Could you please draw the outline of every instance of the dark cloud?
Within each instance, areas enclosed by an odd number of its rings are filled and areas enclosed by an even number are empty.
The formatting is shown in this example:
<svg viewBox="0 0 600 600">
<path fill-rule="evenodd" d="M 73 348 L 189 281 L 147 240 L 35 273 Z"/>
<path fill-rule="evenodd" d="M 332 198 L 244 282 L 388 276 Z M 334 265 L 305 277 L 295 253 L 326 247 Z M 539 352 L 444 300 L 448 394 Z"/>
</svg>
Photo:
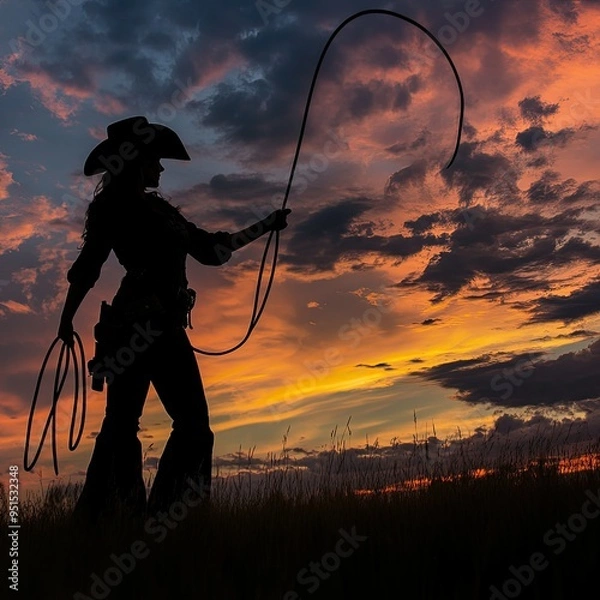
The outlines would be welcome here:
<svg viewBox="0 0 600 600">
<path fill-rule="evenodd" d="M 554 321 L 562 321 L 567 323 L 581 319 L 590 315 L 595 314 L 600 311 L 600 280 L 595 280 L 588 283 L 582 288 L 564 296 L 558 295 L 548 296 L 530 303 L 532 316 L 529 321 L 531 323 Z"/>
<path fill-rule="evenodd" d="M 439 322 L 441 322 L 441 319 L 437 318 L 430 318 L 421 322 L 421 325 L 428 326 L 433 325 Z"/>
<path fill-rule="evenodd" d="M 283 150 L 291 148 L 298 135 L 298 125 L 303 114 L 309 87 L 320 52 L 326 40 L 327 33 L 314 27 L 304 27 L 297 21 L 288 21 L 277 26 L 262 29 L 256 34 L 237 41 L 236 51 L 254 68 L 249 75 L 241 74 L 232 81 L 220 82 L 208 99 L 188 104 L 188 108 L 196 114 L 198 124 L 214 129 L 222 143 L 236 147 L 244 147 L 256 161 L 266 163 L 278 158 Z M 343 71 L 335 68 L 343 63 L 340 56 L 345 51 L 347 38 L 343 39 L 324 63 L 320 75 L 320 82 L 334 82 L 342 79 Z M 381 98 L 368 90 L 357 90 L 354 100 L 354 110 L 359 115 L 362 107 L 369 105 L 369 98 L 374 102 L 379 102 Z M 344 122 L 347 117 L 348 105 L 334 107 L 340 115 L 328 114 L 328 125 L 337 126 L 336 118 Z M 318 132 L 318 115 L 312 110 L 310 126 Z M 309 134 L 305 142 L 310 143 L 311 138 Z M 317 93 L 314 103 L 319 103 Z M 233 32 L 229 39 L 236 38 Z"/>
<path fill-rule="evenodd" d="M 590 39 L 588 35 L 571 35 L 560 32 L 554 32 L 552 35 L 557 41 L 561 48 L 569 53 L 584 53 L 590 49 Z"/>
<path fill-rule="evenodd" d="M 340 242 L 348 232 L 352 223 L 369 209 L 369 200 L 365 198 L 354 198 L 319 210 L 294 228 L 294 232 L 287 245 L 286 253 L 282 259 L 298 267 L 312 264 L 317 269 L 329 270 L 333 268 L 341 255 Z"/>
<path fill-rule="evenodd" d="M 411 75 L 405 82 L 392 84 L 379 80 L 373 80 L 365 84 L 356 83 L 345 86 L 342 96 L 347 100 L 342 110 L 343 114 L 339 114 L 338 118 L 348 117 L 352 120 L 356 121 L 379 111 L 404 111 L 411 105 L 412 95 L 421 90 L 422 84 L 419 75 Z"/>
<path fill-rule="evenodd" d="M 577 23 L 579 13 L 578 12 L 575 2 L 572 0 L 547 0 L 552 11 L 556 13 L 564 21 L 569 24 L 573 24 Z"/>
<path fill-rule="evenodd" d="M 571 191 L 575 183 L 575 179 L 569 179 L 561 183 L 555 183 L 560 179 L 560 174 L 555 171 L 548 170 L 543 172 L 540 178 L 531 184 L 527 192 L 527 196 L 530 202 L 537 204 L 548 204 L 556 202 L 560 200 L 564 197 L 566 192 Z"/>
<path fill-rule="evenodd" d="M 342 256 L 353 257 L 356 261 L 360 261 L 361 256 L 370 253 L 399 260 L 417 254 L 426 247 L 444 245 L 447 241 L 445 236 L 423 235 L 406 236 L 399 234 L 384 236 L 372 233 L 372 224 L 360 219 L 372 205 L 372 200 L 365 198 L 350 198 L 337 204 L 320 209 L 304 221 L 294 227 L 293 234 L 287 244 L 285 254 L 281 257 L 293 270 L 308 271 L 319 271 L 332 270 Z"/>
<path fill-rule="evenodd" d="M 404 227 L 410 230 L 414 234 L 421 234 L 432 229 L 434 225 L 444 221 L 443 213 L 439 212 L 429 214 L 425 214 L 412 221 L 407 221 L 404 223 Z"/>
<path fill-rule="evenodd" d="M 518 133 L 515 140 L 516 144 L 521 147 L 527 152 L 533 152 L 546 140 L 550 137 L 548 132 L 541 126 L 533 126 L 523 131 Z"/>
<path fill-rule="evenodd" d="M 523 291 L 543 291 L 549 288 L 548 277 L 539 276 L 548 268 L 560 266 L 583 260 L 594 263 L 600 260 L 600 248 L 577 237 L 565 239 L 571 229 L 587 226 L 577 218 L 581 211 L 569 209 L 550 218 L 534 212 L 522 215 L 507 215 L 497 210 L 480 208 L 476 214 L 477 218 L 472 227 L 465 226 L 461 210 L 447 213 L 445 218 L 454 221 L 457 227 L 449 236 L 447 249 L 434 256 L 420 275 L 409 277 L 398 283 L 396 287 L 421 286 L 437 295 L 431 301 L 438 302 L 450 295 L 456 294 L 480 276 L 488 277 L 492 284 L 491 297 Z"/>
<path fill-rule="evenodd" d="M 455 389 L 457 399 L 473 404 L 489 404 L 508 407 L 565 405 L 575 402 L 600 398 L 600 339 L 584 349 L 564 354 L 555 359 L 542 360 L 544 352 L 531 352 L 527 354 L 508 355 L 504 353 L 483 356 L 473 359 L 453 361 L 415 372 L 411 374 L 436 383 L 445 388 Z"/>
<path fill-rule="evenodd" d="M 562 201 L 567 204 L 571 204 L 580 203 L 585 204 L 588 209 L 597 208 L 598 201 L 600 201 L 600 182 L 596 180 L 582 182 L 573 192 L 563 196 Z"/>
<path fill-rule="evenodd" d="M 559 104 L 554 104 L 544 103 L 538 95 L 533 97 L 527 97 L 520 101 L 518 105 L 523 118 L 537 124 L 549 116 L 557 113 L 559 109 Z"/>
<path fill-rule="evenodd" d="M 491 292 L 486 292 L 478 294 L 471 294 L 463 296 L 467 300 L 498 300 L 498 299 L 502 300 L 505 296 L 505 292 L 501 291 L 493 291 Z"/>
<path fill-rule="evenodd" d="M 284 191 L 284 185 L 268 181 L 260 174 L 218 174 L 212 177 L 207 187 L 204 188 L 207 193 L 214 198 L 223 199 L 245 200 L 262 198 L 265 199 Z"/>
<path fill-rule="evenodd" d="M 518 188 L 517 184 L 518 172 L 514 165 L 507 157 L 500 153 L 490 154 L 479 150 L 479 145 L 474 142 L 462 142 L 456 159 L 451 169 L 442 170 L 442 177 L 449 186 L 458 190 L 461 202 L 469 204 L 477 192 L 483 192 L 487 195 L 493 194 L 497 191 L 501 191 L 507 200 L 518 196 Z"/>
<path fill-rule="evenodd" d="M 384 362 L 381 362 L 376 364 L 372 365 L 362 363 L 355 365 L 355 367 L 359 367 L 371 369 L 381 369 L 385 371 L 390 371 L 397 370 L 388 363 Z"/>
<path fill-rule="evenodd" d="M 523 131 L 518 133 L 515 140 L 516 145 L 520 147 L 526 152 L 533 152 L 537 150 L 542 146 L 547 145 L 555 145 L 559 147 L 564 147 L 577 133 L 575 129 L 571 128 L 564 128 L 556 132 L 547 131 L 541 126 L 533 126 Z"/>
<path fill-rule="evenodd" d="M 427 165 L 425 161 L 418 161 L 391 175 L 388 180 L 385 187 L 385 194 L 392 194 L 397 192 L 409 184 L 419 185 L 424 182 L 427 171 Z"/>
<path fill-rule="evenodd" d="M 543 337 L 534 339 L 531 341 L 550 341 L 554 339 L 571 339 L 583 337 L 584 338 L 594 337 L 598 335 L 598 332 L 591 331 L 579 329 L 566 334 L 561 334 L 554 336 L 547 335 Z"/>
</svg>

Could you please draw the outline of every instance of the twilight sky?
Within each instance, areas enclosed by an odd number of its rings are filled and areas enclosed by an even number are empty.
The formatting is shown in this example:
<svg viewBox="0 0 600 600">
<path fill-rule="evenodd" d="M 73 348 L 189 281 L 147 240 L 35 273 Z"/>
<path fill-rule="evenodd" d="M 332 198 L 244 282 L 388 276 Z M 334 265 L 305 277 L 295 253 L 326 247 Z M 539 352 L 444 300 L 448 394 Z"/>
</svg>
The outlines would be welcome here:
<svg viewBox="0 0 600 600">
<path fill-rule="evenodd" d="M 288 446 L 311 450 L 328 444 L 331 429 L 352 419 L 352 445 L 412 438 L 415 411 L 423 434 L 434 426 L 439 438 L 505 423 L 552 417 L 566 423 L 587 421 L 592 438 L 600 433 L 600 231 L 597 220 L 600 186 L 595 170 L 600 152 L 600 67 L 597 63 L 600 1 L 548 0 L 403 0 L 379 6 L 356 0 L 290 1 L 84 0 L 0 0 L 0 253 L 1 465 L 21 464 L 27 415 L 41 361 L 56 332 L 67 287 L 66 272 L 78 254 L 85 210 L 99 177 L 83 177 L 83 161 L 114 120 L 140 114 L 177 130 L 193 158 L 190 163 L 165 160 L 161 191 L 195 224 L 209 230 L 238 230 L 278 207 L 285 188 L 311 78 L 321 51 L 331 31 L 354 11 L 383 7 L 406 14 L 429 28 L 450 52 L 465 85 L 466 109 L 463 139 L 456 162 L 446 170 L 455 142 L 460 98 L 449 64 L 422 31 L 380 14 L 353 21 L 338 37 L 325 61 L 315 95 L 289 205 L 293 210 L 284 233 L 274 288 L 258 328 L 243 349 L 225 357 L 198 357 L 216 436 L 215 456 L 255 447 L 257 455 L 278 450 L 289 426 Z M 188 258 L 188 280 L 198 294 L 190 337 L 193 345 L 212 350 L 227 348 L 243 337 L 249 316 L 264 239 L 238 252 L 225 267 L 206 267 Z M 104 396 L 91 390 L 84 439 L 75 453 L 66 450 L 70 410 L 67 389 L 59 415 L 61 477 L 78 480 L 86 468 L 104 410 Z M 112 299 L 124 272 L 113 254 L 73 321 L 90 358 L 100 301 Z M 139 434 L 151 464 L 160 455 L 171 425 L 152 387 Z M 52 473 L 49 445 L 38 465 L 46 480 Z M 46 392 L 33 437 L 36 443 L 50 398 Z M 22 473 L 24 485 L 38 480 L 37 473 Z"/>
</svg>

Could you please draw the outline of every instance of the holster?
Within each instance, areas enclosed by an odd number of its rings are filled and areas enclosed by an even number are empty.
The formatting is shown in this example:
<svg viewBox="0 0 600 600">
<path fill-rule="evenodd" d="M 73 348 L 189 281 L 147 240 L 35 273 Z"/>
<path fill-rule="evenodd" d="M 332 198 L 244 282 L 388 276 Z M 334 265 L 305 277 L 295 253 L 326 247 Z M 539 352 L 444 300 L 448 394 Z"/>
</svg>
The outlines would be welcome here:
<svg viewBox="0 0 600 600">
<path fill-rule="evenodd" d="M 193 329 L 191 321 L 191 311 L 195 304 L 196 298 L 196 293 L 194 289 L 190 288 L 180 288 L 177 299 L 177 304 L 178 310 L 181 315 L 181 323 L 183 327 Z"/>
<path fill-rule="evenodd" d="M 106 357 L 113 355 L 122 343 L 123 338 L 127 331 L 127 320 L 111 306 L 108 302 L 102 300 L 99 321 L 94 327 L 95 349 L 95 354 L 93 358 L 88 361 L 88 368 L 89 372 L 92 377 L 92 389 L 96 391 L 102 391 L 104 384 L 104 377 L 99 373 Z"/>
</svg>

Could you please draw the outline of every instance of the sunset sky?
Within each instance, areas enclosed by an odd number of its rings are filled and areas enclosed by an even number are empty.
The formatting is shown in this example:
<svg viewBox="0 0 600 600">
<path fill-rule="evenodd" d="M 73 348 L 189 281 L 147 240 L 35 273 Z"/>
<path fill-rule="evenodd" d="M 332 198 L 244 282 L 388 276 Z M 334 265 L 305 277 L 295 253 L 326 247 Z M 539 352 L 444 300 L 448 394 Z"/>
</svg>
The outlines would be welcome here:
<svg viewBox="0 0 600 600">
<path fill-rule="evenodd" d="M 595 169 L 600 157 L 600 1 L 546 0 L 406 0 L 379 5 L 353 0 L 303 1 L 60 0 L 56 2 L 0 0 L 2 58 L 0 65 L 0 253 L 1 465 L 21 464 L 27 416 L 41 362 L 56 333 L 67 288 L 66 273 L 78 254 L 85 211 L 99 177 L 83 177 L 83 161 L 113 121 L 139 114 L 177 130 L 193 161 L 165 161 L 160 191 L 190 220 L 208 231 L 241 229 L 278 207 L 286 186 L 312 74 L 328 35 L 350 14 L 371 7 L 398 11 L 429 27 L 450 53 L 462 78 L 466 101 L 462 144 L 453 166 L 445 169 L 454 148 L 459 115 L 458 89 L 448 62 L 423 32 L 396 19 L 374 14 L 352 22 L 338 37 L 322 66 L 289 203 L 289 227 L 283 231 L 275 284 L 260 324 L 244 348 L 225 357 L 198 357 L 207 394 L 217 457 L 256 447 L 258 456 L 278 450 L 289 426 L 288 446 L 310 451 L 328 445 L 331 430 L 351 420 L 351 445 L 412 439 L 417 415 L 419 433 L 445 437 L 493 427 L 501 414 L 522 429 L 544 417 L 588 423 L 590 440 L 600 434 L 600 229 L 597 221 L 600 191 Z M 202 266 L 188 257 L 188 279 L 198 295 L 190 338 L 194 346 L 217 351 L 239 342 L 246 329 L 265 238 L 240 251 L 223 267 Z M 91 390 L 83 441 L 74 453 L 66 449 L 71 405 L 65 393 L 59 413 L 61 479 L 82 480 L 103 415 L 104 395 Z M 101 300 L 111 301 L 125 272 L 112 253 L 73 321 L 90 359 Z M 160 456 L 171 422 L 151 387 L 139 434 L 151 464 Z M 24 486 L 53 478 L 49 442 L 34 474 L 21 473 Z M 50 402 L 48 385 L 33 437 L 35 446 Z"/>
</svg>

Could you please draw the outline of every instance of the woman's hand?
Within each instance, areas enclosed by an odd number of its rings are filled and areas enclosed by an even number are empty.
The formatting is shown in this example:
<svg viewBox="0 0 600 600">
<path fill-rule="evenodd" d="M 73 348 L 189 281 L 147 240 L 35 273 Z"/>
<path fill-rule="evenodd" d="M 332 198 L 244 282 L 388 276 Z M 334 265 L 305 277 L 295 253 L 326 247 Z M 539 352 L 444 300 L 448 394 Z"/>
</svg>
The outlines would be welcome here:
<svg viewBox="0 0 600 600">
<path fill-rule="evenodd" d="M 283 229 L 287 227 L 287 216 L 291 211 L 291 209 L 286 208 L 284 209 L 279 209 L 273 212 L 265 218 L 264 222 L 266 226 L 269 231 L 278 231 Z"/>
<path fill-rule="evenodd" d="M 233 251 L 237 250 L 258 239 L 267 232 L 274 231 L 278 231 L 285 228 L 288 224 L 286 218 L 292 209 L 280 209 L 273 212 L 266 217 L 243 230 L 234 233 L 230 235 L 231 242 L 230 249 Z"/>
<path fill-rule="evenodd" d="M 71 348 L 74 344 L 74 330 L 73 326 L 72 321 L 61 321 L 58 331 L 57 336 Z"/>
</svg>

